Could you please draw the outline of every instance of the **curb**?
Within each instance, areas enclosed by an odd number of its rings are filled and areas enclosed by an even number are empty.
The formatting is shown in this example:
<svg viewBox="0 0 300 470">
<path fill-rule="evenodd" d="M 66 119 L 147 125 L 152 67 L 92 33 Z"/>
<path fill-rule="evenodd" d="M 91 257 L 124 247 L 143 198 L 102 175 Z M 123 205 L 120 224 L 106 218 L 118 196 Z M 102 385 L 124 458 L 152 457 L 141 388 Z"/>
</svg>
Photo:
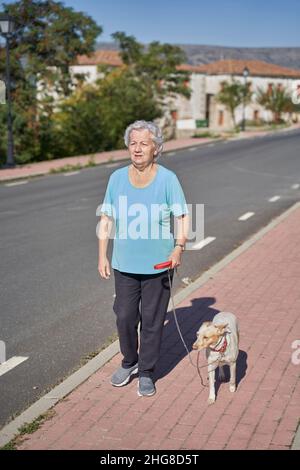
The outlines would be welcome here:
<svg viewBox="0 0 300 470">
<path fill-rule="evenodd" d="M 211 139 L 201 143 L 195 143 L 187 146 L 174 148 L 163 152 L 164 155 L 168 155 L 170 153 L 179 151 L 187 149 L 194 147 L 201 147 L 212 143 L 219 142 L 233 141 L 252 139 L 263 137 L 270 135 L 270 136 L 282 133 L 290 132 L 295 130 L 299 130 L 300 126 L 295 127 L 289 127 L 281 129 L 276 130 L 262 131 L 262 135 L 238 135 L 235 137 L 227 137 L 211 138 Z M 0 170 L 0 184 L 4 184 L 10 182 L 14 182 L 25 179 L 30 179 L 39 178 L 43 176 L 50 176 L 55 175 L 61 173 L 66 173 L 69 171 L 63 171 L 56 173 L 55 172 L 51 173 L 51 171 L 39 173 L 31 175 L 15 177 L 5 179 L 1 179 L 1 167 Z M 119 163 L 123 161 L 130 160 L 130 158 L 121 158 L 111 159 L 111 156 L 106 158 L 108 159 L 102 162 L 96 163 L 92 166 L 99 166 L 104 165 L 108 163 Z M 80 171 L 83 169 L 90 168 L 87 160 L 87 165 L 82 166 L 79 170 Z M 64 159 L 66 160 L 66 165 L 68 165 L 68 156 Z M 61 170 L 58 166 L 56 170 Z M 74 171 L 71 168 L 70 171 Z M 124 153 L 126 150 L 124 148 Z"/>
<path fill-rule="evenodd" d="M 296 432 L 292 445 L 291 450 L 300 450 L 300 424 L 299 424 L 297 429 Z"/>
<path fill-rule="evenodd" d="M 1 167 L 0 170 L 0 184 L 4 184 L 18 181 L 23 180 L 39 178 L 45 176 L 51 176 L 70 172 L 74 169 L 59 171 L 64 167 L 58 167 L 53 169 L 46 172 L 24 175 L 5 179 L 1 179 Z M 204 142 L 200 143 L 195 143 L 187 146 L 174 148 L 163 152 L 163 155 L 166 156 L 170 153 L 177 152 L 183 150 L 189 149 L 195 147 L 199 147 L 207 145 L 215 142 L 219 142 L 229 140 L 225 138 L 216 138 L 209 141 Z M 107 160 L 102 161 L 91 166 L 89 164 L 87 160 L 87 164 L 78 169 L 79 172 L 84 169 L 96 167 L 108 164 L 120 163 L 131 159 L 127 154 L 123 157 L 116 157 L 118 158 L 107 157 Z M 64 159 L 66 160 L 66 165 L 68 165 L 68 156 Z M 76 167 L 76 164 L 72 165 Z M 124 148 L 124 153 L 126 150 Z"/>
<path fill-rule="evenodd" d="M 2 447 L 16 437 L 19 433 L 19 428 L 26 423 L 30 423 L 47 411 L 86 380 L 94 373 L 113 358 L 120 351 L 119 346 L 119 341 L 117 340 L 100 353 L 94 358 L 35 403 L 11 422 L 5 426 L 0 431 L 0 447 Z M 291 213 L 300 208 L 300 202 L 298 202 L 274 219 L 247 240 L 240 246 L 234 250 L 217 263 L 188 286 L 184 288 L 174 296 L 174 303 L 175 307 L 187 297 L 204 284 L 227 265 L 241 254 L 246 251 L 266 234 L 287 218 Z M 292 450 L 300 449 L 300 426 L 299 426 L 294 439 Z M 171 298 L 168 309 L 171 310 Z"/>
</svg>

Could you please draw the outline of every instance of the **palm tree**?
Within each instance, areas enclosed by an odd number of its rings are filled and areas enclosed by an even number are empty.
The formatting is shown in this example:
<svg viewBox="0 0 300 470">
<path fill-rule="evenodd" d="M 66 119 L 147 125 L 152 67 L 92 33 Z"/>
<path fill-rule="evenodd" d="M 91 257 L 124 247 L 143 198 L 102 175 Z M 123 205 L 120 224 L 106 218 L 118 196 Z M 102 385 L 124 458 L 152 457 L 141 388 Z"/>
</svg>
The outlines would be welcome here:
<svg viewBox="0 0 300 470">
<path fill-rule="evenodd" d="M 224 105 L 229 111 L 231 115 L 233 121 L 234 127 L 236 127 L 235 110 L 239 105 L 243 104 L 247 104 L 251 99 L 252 93 L 249 88 L 249 85 L 245 85 L 233 79 L 231 84 L 226 81 L 222 82 L 221 85 L 222 87 L 220 91 L 216 96 L 216 101 Z"/>
<path fill-rule="evenodd" d="M 275 123 L 279 123 L 281 120 L 281 114 L 284 112 L 292 113 L 294 109 L 294 105 L 291 98 L 290 92 L 284 88 L 273 86 L 266 91 L 259 87 L 256 92 L 256 99 L 257 103 L 263 106 L 268 110 L 273 111 L 274 121 Z"/>
</svg>

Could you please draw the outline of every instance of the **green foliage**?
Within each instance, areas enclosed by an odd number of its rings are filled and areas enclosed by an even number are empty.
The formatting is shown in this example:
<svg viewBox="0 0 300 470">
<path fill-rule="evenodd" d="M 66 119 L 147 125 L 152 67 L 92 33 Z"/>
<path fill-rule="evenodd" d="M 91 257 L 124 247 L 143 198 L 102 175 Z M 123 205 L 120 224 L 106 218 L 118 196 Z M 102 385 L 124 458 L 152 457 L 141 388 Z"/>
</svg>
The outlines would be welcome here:
<svg viewBox="0 0 300 470">
<path fill-rule="evenodd" d="M 157 105 L 147 81 L 140 81 L 126 68 L 111 71 L 106 77 L 97 81 L 95 85 L 84 85 L 60 105 L 59 110 L 53 116 L 57 148 L 55 154 L 57 156 L 62 155 L 66 156 L 93 153 L 116 148 L 124 148 L 123 136 L 125 128 L 133 121 L 137 119 L 152 120 L 161 116 L 161 111 Z"/>
<path fill-rule="evenodd" d="M 129 124 L 138 119 L 153 120 L 162 116 L 167 106 L 166 99 L 176 92 L 189 97 L 191 91 L 184 85 L 190 74 L 176 69 L 184 59 L 182 51 L 177 47 L 156 42 L 151 43 L 146 52 L 141 44 L 137 42 L 133 36 L 127 36 L 122 32 L 117 32 L 112 35 L 119 43 L 124 66 L 112 70 L 108 67 L 102 67 L 98 70 L 104 75 L 93 85 L 81 85 L 73 95 L 62 103 L 58 112 L 53 115 L 56 131 L 57 155 L 69 155 L 90 153 L 107 150 L 124 148 L 123 134 L 125 129 Z"/>
<path fill-rule="evenodd" d="M 186 84 L 189 76 L 189 72 L 178 70 L 178 66 L 184 61 L 184 54 L 180 48 L 168 44 L 152 43 L 146 49 L 132 37 L 121 32 L 112 35 L 119 43 L 124 66 L 117 69 L 101 66 L 102 78 L 92 85 L 85 84 L 82 76 L 76 76 L 74 81 L 69 73 L 69 66 L 75 64 L 77 55 L 92 53 L 95 40 L 102 30 L 90 17 L 66 7 L 61 3 L 50 0 L 46 1 L 22 0 L 11 4 L 4 5 L 4 11 L 17 18 L 19 25 L 23 25 L 11 44 L 11 66 L 13 105 L 15 151 L 17 163 L 22 163 L 68 156 L 94 153 L 98 151 L 124 147 L 123 138 L 124 129 L 133 121 L 137 119 L 152 120 L 162 116 L 168 105 L 170 97 L 178 93 L 190 97 L 190 91 Z M 4 163 L 6 156 L 6 105 L 1 105 L 0 110 L 0 163 Z M 0 56 L 4 58 L 4 51 L 0 49 Z M 3 59 L 0 71 L 3 75 Z M 52 97 L 55 92 L 57 98 Z"/>
<path fill-rule="evenodd" d="M 150 121 L 162 116 L 162 110 L 156 98 L 152 85 L 152 81 L 150 77 L 146 77 L 142 80 L 129 68 L 125 68 L 113 71 L 102 80 L 98 80 L 98 87 L 103 115 L 102 123 L 105 137 L 105 149 L 124 148 L 123 134 L 126 127 L 135 120 L 142 119 Z"/>
<path fill-rule="evenodd" d="M 281 122 L 281 114 L 285 112 L 288 113 L 297 112 L 297 106 L 293 104 L 291 95 L 286 88 L 278 88 L 273 86 L 272 88 L 266 91 L 259 87 L 256 93 L 256 99 L 259 104 L 263 106 L 268 110 L 274 113 L 273 114 L 274 123 L 278 123 Z"/>
<path fill-rule="evenodd" d="M 3 4 L 3 11 L 10 14 L 16 18 L 18 25 L 18 30 L 11 42 L 11 74 L 13 109 L 13 124 L 16 162 L 21 163 L 53 157 L 53 127 L 51 120 L 54 104 L 48 89 L 54 87 L 63 97 L 70 94 L 72 89 L 72 81 L 67 68 L 74 62 L 78 54 L 86 54 L 92 52 L 96 37 L 103 31 L 88 15 L 76 12 L 71 8 L 64 7 L 63 3 L 52 1 L 21 0 L 10 4 Z M 0 105 L 0 163 L 4 163 L 6 156 L 6 105 Z M 5 57 L 5 50 L 0 49 L 0 78 L 4 77 Z M 39 80 L 39 94 L 37 94 L 37 84 Z"/>
<path fill-rule="evenodd" d="M 68 67 L 75 62 L 77 55 L 90 53 L 93 49 L 97 36 L 102 32 L 102 28 L 97 25 L 92 18 L 80 12 L 75 12 L 71 7 L 65 7 L 63 3 L 51 0 L 42 1 L 34 0 L 21 0 L 11 4 L 4 4 L 4 11 L 14 16 L 21 27 L 13 40 L 13 44 L 16 54 L 26 60 L 26 66 L 36 76 L 38 71 L 42 78 L 54 78 L 58 89 L 61 89 L 67 96 L 71 91 L 71 78 L 68 72 Z M 53 76 L 53 72 L 48 68 L 53 66 L 59 71 Z"/>
<path fill-rule="evenodd" d="M 222 88 L 220 92 L 216 96 L 216 100 L 220 103 L 225 105 L 230 112 L 235 128 L 236 126 L 235 116 L 234 114 L 237 107 L 243 103 L 248 104 L 246 103 L 250 102 L 252 93 L 251 92 L 248 85 L 245 85 L 235 80 L 232 80 L 232 83 L 225 82 L 227 81 L 222 82 Z"/>
<path fill-rule="evenodd" d="M 185 85 L 191 73 L 179 69 L 178 66 L 182 64 L 186 58 L 184 52 L 180 47 L 168 44 L 162 44 L 157 41 L 151 42 L 145 51 L 142 45 L 137 42 L 133 36 L 128 36 L 123 32 L 115 32 L 112 36 L 119 44 L 122 60 L 131 70 L 136 76 L 143 80 L 151 80 L 151 86 L 156 96 L 160 98 L 162 104 L 167 96 L 173 96 L 176 94 L 180 94 L 188 98 L 190 97 L 190 89 Z"/>
</svg>

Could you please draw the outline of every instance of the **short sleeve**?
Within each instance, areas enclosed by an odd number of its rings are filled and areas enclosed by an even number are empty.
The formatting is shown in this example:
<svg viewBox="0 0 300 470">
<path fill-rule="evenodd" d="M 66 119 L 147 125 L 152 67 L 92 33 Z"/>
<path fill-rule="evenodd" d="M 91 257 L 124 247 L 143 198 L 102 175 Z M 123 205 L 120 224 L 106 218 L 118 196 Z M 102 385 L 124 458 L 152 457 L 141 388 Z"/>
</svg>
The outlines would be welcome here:
<svg viewBox="0 0 300 470">
<path fill-rule="evenodd" d="M 110 217 L 113 217 L 113 192 L 112 183 L 112 179 L 110 176 L 109 181 L 106 190 L 103 202 L 101 206 L 100 213 L 106 215 Z"/>
<path fill-rule="evenodd" d="M 177 176 L 173 173 L 172 177 L 170 178 L 170 182 L 168 190 L 168 204 L 172 213 L 176 217 L 189 213 L 184 194 L 183 190 Z"/>
</svg>

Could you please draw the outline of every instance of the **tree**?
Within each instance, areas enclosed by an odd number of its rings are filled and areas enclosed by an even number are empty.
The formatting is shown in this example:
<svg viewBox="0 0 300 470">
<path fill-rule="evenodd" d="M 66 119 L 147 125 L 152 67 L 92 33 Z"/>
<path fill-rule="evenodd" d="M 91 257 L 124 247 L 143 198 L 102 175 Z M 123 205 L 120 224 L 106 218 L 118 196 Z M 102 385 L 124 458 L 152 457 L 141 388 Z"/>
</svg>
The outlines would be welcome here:
<svg viewBox="0 0 300 470">
<path fill-rule="evenodd" d="M 177 70 L 177 66 L 184 60 L 183 52 L 177 47 L 166 44 L 151 43 L 147 50 L 131 36 L 127 36 L 123 33 L 116 33 L 112 36 L 120 42 L 121 56 L 125 65 L 116 69 L 105 66 L 98 69 L 104 75 L 93 85 L 81 84 L 74 94 L 60 105 L 58 112 L 53 115 L 57 136 L 55 141 L 60 143 L 56 148 L 56 153 L 70 155 L 96 152 L 102 150 L 109 150 L 117 148 L 124 148 L 123 134 L 126 127 L 134 121 L 139 119 L 152 120 L 163 116 L 168 105 L 167 99 L 173 94 L 180 93 L 189 96 L 190 92 L 185 84 L 189 74 Z"/>
<path fill-rule="evenodd" d="M 160 105 L 164 105 L 166 97 L 171 97 L 179 94 L 189 98 L 191 93 L 186 84 L 191 74 L 187 71 L 179 70 L 178 66 L 182 64 L 186 59 L 185 53 L 180 47 L 168 44 L 162 44 L 157 41 L 151 42 L 146 49 L 132 36 L 128 36 L 123 32 L 117 32 L 111 35 L 119 44 L 121 57 L 123 61 L 135 76 L 150 83 L 153 91 L 158 100 Z"/>
<path fill-rule="evenodd" d="M 75 63 L 78 54 L 87 54 L 92 52 L 97 37 L 103 30 L 88 16 L 79 12 L 75 12 L 72 8 L 64 7 L 63 3 L 50 0 L 44 1 L 22 0 L 9 4 L 3 4 L 3 11 L 15 17 L 20 28 L 11 43 L 11 67 L 15 146 L 16 154 L 16 159 L 19 163 L 43 158 L 43 153 L 49 151 L 40 144 L 51 140 L 51 115 L 53 111 L 54 101 L 51 107 L 51 96 L 48 90 L 55 86 L 61 97 L 68 96 L 72 91 L 72 78 L 69 73 L 69 66 Z M 0 106 L 0 131 L 2 135 L 6 133 L 5 119 L 2 114 L 6 112 L 6 106 Z M 0 162 L 5 160 L 4 144 L 0 144 Z M 48 119 L 39 117 L 44 105 L 48 112 Z M 0 60 L 0 76 L 4 74 L 5 61 Z M 40 96 L 37 92 L 37 83 L 43 84 L 43 89 L 39 89 Z M 4 58 L 4 51 L 0 50 L 0 55 Z"/>
<path fill-rule="evenodd" d="M 286 89 L 272 86 L 272 88 L 265 90 L 258 88 L 256 94 L 256 99 L 259 104 L 263 106 L 268 110 L 270 110 L 273 114 L 273 119 L 275 123 L 281 122 L 281 114 L 285 112 L 290 113 L 297 110 L 297 107 L 293 104 L 292 99 L 290 92 Z"/>
<path fill-rule="evenodd" d="M 138 119 L 152 120 L 161 116 L 161 111 L 155 100 L 147 82 L 138 80 L 126 67 L 112 71 L 93 85 L 84 84 L 79 88 L 68 98 L 60 104 L 59 109 L 52 117 L 54 126 L 56 147 L 53 151 L 54 156 L 66 156 L 92 153 L 119 148 L 124 148 L 123 134 L 126 127 L 132 122 Z"/>
<path fill-rule="evenodd" d="M 18 55 L 26 58 L 27 65 L 35 74 L 39 72 L 41 76 L 52 77 L 53 72 L 49 67 L 55 67 L 55 84 L 67 95 L 71 93 L 71 77 L 69 73 L 69 66 L 75 63 L 77 55 L 91 53 L 94 47 L 96 38 L 102 32 L 102 28 L 96 24 L 92 18 L 87 15 L 64 6 L 63 3 L 51 0 L 21 0 L 11 4 L 4 4 L 4 11 L 14 16 L 21 27 L 14 40 Z"/>
<path fill-rule="evenodd" d="M 241 83 L 233 79 L 231 84 L 225 81 L 221 83 L 222 87 L 221 91 L 216 95 L 216 100 L 220 103 L 226 106 L 226 107 L 230 112 L 234 126 L 236 128 L 235 109 L 242 104 L 246 104 L 250 102 L 252 93 L 251 92 L 248 85 L 241 84 Z"/>
</svg>

